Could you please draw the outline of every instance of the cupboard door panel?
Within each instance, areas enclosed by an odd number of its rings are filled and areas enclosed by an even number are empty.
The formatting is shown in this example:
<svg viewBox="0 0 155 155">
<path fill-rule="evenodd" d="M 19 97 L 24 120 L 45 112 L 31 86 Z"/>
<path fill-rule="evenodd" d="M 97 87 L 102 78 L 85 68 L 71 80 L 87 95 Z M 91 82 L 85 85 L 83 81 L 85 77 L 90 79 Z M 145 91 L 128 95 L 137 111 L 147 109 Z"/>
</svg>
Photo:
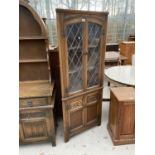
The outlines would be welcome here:
<svg viewBox="0 0 155 155">
<path fill-rule="evenodd" d="M 68 101 L 67 102 L 66 109 L 68 114 L 69 126 L 70 132 L 76 131 L 78 129 L 83 127 L 84 125 L 84 117 L 83 102 L 83 97 L 78 97 L 73 99 L 72 99 Z"/>
<path fill-rule="evenodd" d="M 87 75 L 88 77 L 87 82 L 87 86 L 90 87 L 97 85 L 99 85 L 100 79 L 99 80 L 100 66 L 100 54 L 101 50 L 100 49 L 100 45 L 102 33 L 102 26 L 96 23 L 88 22 L 88 64 Z"/>
<path fill-rule="evenodd" d="M 96 104 L 98 103 L 91 105 L 87 107 L 87 124 L 92 123 L 97 121 L 98 111 L 98 104 Z"/>
<path fill-rule="evenodd" d="M 99 113 L 100 113 L 99 109 L 100 99 L 100 94 L 98 91 L 96 92 L 91 93 L 86 96 L 86 104 L 85 102 L 86 108 L 86 112 L 87 110 L 86 115 L 86 121 L 87 125 L 94 123 L 98 121 Z"/>
<path fill-rule="evenodd" d="M 82 50 L 83 50 L 83 36 L 82 32 L 83 30 L 83 23 L 72 23 L 74 24 L 70 24 L 66 25 L 65 30 L 66 34 L 67 34 L 66 38 L 67 46 L 68 64 L 68 74 L 67 81 L 68 93 L 70 93 L 84 89 L 83 88 L 83 66 L 82 62 L 83 60 L 83 54 Z"/>
<path fill-rule="evenodd" d="M 84 123 L 83 111 L 81 108 L 80 110 L 72 111 L 69 112 L 70 127 L 71 132 L 83 127 Z"/>
<path fill-rule="evenodd" d="M 97 102 L 99 99 L 99 92 L 94 92 L 89 94 L 88 93 L 86 101 L 87 105 L 93 103 Z"/>
<path fill-rule="evenodd" d="M 49 130 L 47 124 L 47 122 L 45 118 L 40 118 L 36 119 L 25 119 L 20 121 L 21 125 L 20 131 L 23 136 L 24 136 L 23 138 L 23 142 L 35 142 L 43 140 L 45 140 L 49 139 L 48 130 Z"/>
<path fill-rule="evenodd" d="M 135 110 L 133 104 L 128 104 L 130 103 L 125 104 L 125 102 L 121 108 L 121 114 L 120 118 L 121 116 L 120 121 L 121 119 L 120 124 L 120 136 L 126 138 L 124 137 L 128 138 L 130 137 L 132 138 L 134 137 L 135 123 Z"/>
</svg>

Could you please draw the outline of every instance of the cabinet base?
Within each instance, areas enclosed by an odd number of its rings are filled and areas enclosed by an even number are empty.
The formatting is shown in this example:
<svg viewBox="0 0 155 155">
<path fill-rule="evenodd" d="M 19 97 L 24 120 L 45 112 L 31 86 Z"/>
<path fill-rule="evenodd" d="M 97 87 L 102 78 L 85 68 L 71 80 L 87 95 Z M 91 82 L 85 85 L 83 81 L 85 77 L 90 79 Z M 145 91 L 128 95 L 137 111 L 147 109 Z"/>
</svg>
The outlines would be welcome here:
<svg viewBox="0 0 155 155">
<path fill-rule="evenodd" d="M 71 134 L 65 135 L 64 141 L 65 143 L 68 142 L 70 138 L 75 136 L 81 133 L 90 129 L 94 127 L 100 126 L 102 124 L 97 122 L 96 123 L 86 126 L 88 127 L 84 127 L 80 129 L 79 129 L 76 131 L 69 133 Z"/>
<path fill-rule="evenodd" d="M 19 145 L 26 145 L 35 144 L 46 143 L 50 143 L 50 140 L 46 141 L 40 140 L 42 141 L 29 142 L 21 142 L 20 140 Z M 55 139 L 51 141 L 53 147 L 56 146 L 56 140 Z"/>
<path fill-rule="evenodd" d="M 134 144 L 135 143 L 135 139 L 131 138 L 133 139 L 115 139 L 110 127 L 109 126 L 108 124 L 107 127 L 107 128 L 110 135 L 112 141 L 114 145 L 121 145 L 130 144 Z"/>
</svg>

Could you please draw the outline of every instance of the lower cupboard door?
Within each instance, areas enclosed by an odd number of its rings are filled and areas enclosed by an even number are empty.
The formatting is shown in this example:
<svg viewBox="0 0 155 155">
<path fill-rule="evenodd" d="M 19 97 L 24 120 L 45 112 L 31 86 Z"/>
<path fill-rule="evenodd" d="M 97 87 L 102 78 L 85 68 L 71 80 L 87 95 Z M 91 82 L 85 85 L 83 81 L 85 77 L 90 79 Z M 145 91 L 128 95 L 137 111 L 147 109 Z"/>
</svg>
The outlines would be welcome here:
<svg viewBox="0 0 155 155">
<path fill-rule="evenodd" d="M 84 114 L 83 109 L 79 109 L 74 111 L 69 111 L 69 124 L 70 132 L 79 132 L 77 131 L 84 127 Z"/>
<path fill-rule="evenodd" d="M 77 97 L 77 98 L 70 100 L 68 100 L 66 105 L 67 107 L 67 113 L 68 117 L 67 115 L 68 120 L 69 130 L 70 133 L 78 132 L 80 129 L 84 127 L 84 114 L 83 101 L 83 97 Z"/>
<path fill-rule="evenodd" d="M 48 140 L 49 138 L 49 134 L 50 130 L 48 125 L 50 121 L 45 118 L 36 118 L 34 119 L 24 119 L 20 120 L 20 135 L 21 139 L 20 141 L 24 143 L 38 142 L 41 141 Z"/>
<path fill-rule="evenodd" d="M 91 125 L 92 124 L 97 123 L 98 119 L 98 103 L 94 103 L 96 104 L 92 104 L 88 106 L 87 107 L 87 125 Z"/>
<path fill-rule="evenodd" d="M 101 116 L 101 105 L 100 92 L 92 92 L 94 93 L 89 93 L 86 97 L 86 106 L 85 104 L 86 110 L 86 124 L 87 126 L 91 125 L 90 126 L 94 124 L 95 126 L 96 122 L 98 124 L 100 124 Z"/>
</svg>

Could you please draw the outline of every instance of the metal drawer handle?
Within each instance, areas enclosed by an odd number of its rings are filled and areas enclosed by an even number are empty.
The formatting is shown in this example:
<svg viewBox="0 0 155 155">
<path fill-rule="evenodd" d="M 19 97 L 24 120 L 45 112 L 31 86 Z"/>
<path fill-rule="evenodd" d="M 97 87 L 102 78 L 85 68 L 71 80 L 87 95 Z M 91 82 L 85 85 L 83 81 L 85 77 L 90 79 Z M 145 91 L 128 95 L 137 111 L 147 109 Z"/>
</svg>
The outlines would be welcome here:
<svg viewBox="0 0 155 155">
<path fill-rule="evenodd" d="M 28 106 L 32 107 L 33 105 L 32 101 L 28 101 L 27 104 Z"/>
</svg>

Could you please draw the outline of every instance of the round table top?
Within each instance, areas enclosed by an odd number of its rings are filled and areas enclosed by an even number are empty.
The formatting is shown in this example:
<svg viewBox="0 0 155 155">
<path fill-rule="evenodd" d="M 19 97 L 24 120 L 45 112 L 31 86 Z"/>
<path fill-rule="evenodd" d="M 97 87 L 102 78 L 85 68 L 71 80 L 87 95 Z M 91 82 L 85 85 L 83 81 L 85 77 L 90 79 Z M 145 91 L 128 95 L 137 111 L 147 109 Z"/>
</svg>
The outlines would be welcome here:
<svg viewBox="0 0 155 155">
<path fill-rule="evenodd" d="M 111 67 L 107 69 L 105 69 L 105 75 L 111 80 L 115 82 L 117 82 L 121 84 L 132 86 L 135 86 L 135 66 L 129 65 L 126 65 L 122 66 L 117 66 Z"/>
</svg>

